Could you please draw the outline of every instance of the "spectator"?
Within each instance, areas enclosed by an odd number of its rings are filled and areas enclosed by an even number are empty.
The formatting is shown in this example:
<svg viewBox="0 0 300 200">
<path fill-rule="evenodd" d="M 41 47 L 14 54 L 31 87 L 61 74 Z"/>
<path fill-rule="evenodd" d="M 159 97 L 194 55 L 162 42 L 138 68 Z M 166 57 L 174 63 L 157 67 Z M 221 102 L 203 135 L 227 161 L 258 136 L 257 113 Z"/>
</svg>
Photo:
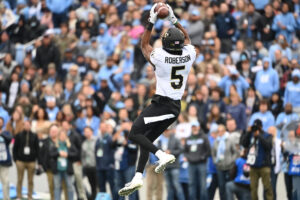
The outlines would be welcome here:
<svg viewBox="0 0 300 200">
<path fill-rule="evenodd" d="M 273 193 L 271 183 L 271 160 L 272 140 L 272 136 L 263 130 L 263 123 L 260 119 L 256 119 L 251 127 L 251 130 L 244 135 L 241 140 L 241 143 L 244 147 L 250 149 L 247 158 L 247 162 L 250 166 L 250 177 L 251 185 L 250 183 L 251 193 L 251 199 L 258 200 L 258 182 L 261 177 L 262 181 L 267 200 L 273 200 Z"/>
<path fill-rule="evenodd" d="M 289 4 L 287 3 L 282 3 L 282 12 L 275 17 L 272 25 L 272 29 L 276 32 L 276 36 L 278 36 L 280 34 L 284 35 L 288 43 L 290 44 L 292 40 L 292 36 L 295 30 L 296 26 L 296 22 L 294 17 L 292 13 L 290 12 L 289 11 Z"/>
<path fill-rule="evenodd" d="M 219 107 L 217 105 L 213 105 L 209 114 L 208 115 L 206 125 L 206 129 L 209 130 L 211 125 L 215 123 L 219 125 L 219 124 L 223 124 L 224 126 L 225 122 L 225 119 L 220 111 Z"/>
<path fill-rule="evenodd" d="M 293 111 L 293 106 L 289 103 L 287 103 L 284 108 L 284 112 L 281 112 L 276 119 L 276 126 L 280 131 L 278 133 L 277 137 L 281 137 L 280 132 L 283 128 L 286 125 L 292 122 L 292 121 L 296 121 L 299 120 L 299 116 L 294 112 Z"/>
<path fill-rule="evenodd" d="M 226 128 L 229 134 L 229 135 L 234 142 L 235 142 L 236 146 L 236 150 L 239 151 L 240 151 L 240 147 L 239 144 L 241 135 L 241 131 L 237 130 L 237 125 L 236 120 L 232 118 L 228 118 L 226 121 Z"/>
<path fill-rule="evenodd" d="M 282 56 L 284 56 L 288 58 L 288 60 L 291 60 L 292 58 L 292 52 L 291 48 L 290 48 L 285 36 L 283 34 L 279 34 L 277 37 L 277 38 L 274 43 L 270 46 L 269 51 L 269 57 L 270 57 L 272 62 L 276 62 L 276 53 Z M 279 61 L 281 58 L 280 56 Z"/>
<path fill-rule="evenodd" d="M 240 31 L 240 36 L 243 41 L 245 41 L 246 46 L 247 44 L 248 49 L 252 49 L 253 47 L 254 42 L 257 38 L 258 26 L 259 22 L 261 19 L 261 17 L 259 13 L 255 11 L 255 7 L 254 3 L 249 3 L 247 9 L 247 13 L 243 14 L 241 17 L 238 22 L 238 28 Z"/>
<path fill-rule="evenodd" d="M 31 125 L 30 121 L 25 120 L 27 121 L 24 121 L 24 129 L 21 133 L 17 134 L 15 138 L 15 142 L 13 148 L 13 158 L 16 163 L 18 180 L 17 185 L 17 198 L 22 199 L 22 188 L 24 173 L 25 169 L 27 171 L 28 189 L 28 200 L 32 200 L 33 190 L 33 177 L 35 172 L 36 162 L 38 158 L 39 146 L 39 144 L 37 136 L 32 132 L 31 131 Z"/>
<path fill-rule="evenodd" d="M 272 29 L 273 22 L 274 16 L 273 9 L 272 5 L 268 4 L 264 6 L 264 13 L 262 16 L 260 22 L 259 20 L 259 25 L 261 37 L 261 40 L 266 48 L 269 48 L 271 44 L 275 38 L 275 33 Z"/>
<path fill-rule="evenodd" d="M 237 93 L 233 94 L 230 97 L 231 104 L 228 105 L 226 109 L 227 117 L 228 118 L 233 118 L 236 122 L 238 131 L 239 130 L 244 130 L 247 128 L 247 124 L 246 109 L 245 105 L 241 103 L 241 99 Z"/>
<path fill-rule="evenodd" d="M 153 155 L 155 154 L 150 153 L 149 162 L 146 169 L 146 174 L 147 190 L 146 194 L 147 198 L 147 200 L 152 200 L 155 195 L 156 199 L 157 200 L 162 200 L 163 198 L 163 189 L 164 175 L 162 174 L 158 174 L 154 172 L 155 167 L 156 167 L 155 163 L 158 159 Z"/>
<path fill-rule="evenodd" d="M 217 170 L 215 164 L 214 164 L 212 156 L 211 155 L 208 159 L 207 171 L 208 175 L 206 176 L 211 177 L 211 181 L 207 189 L 208 191 L 208 198 L 209 200 L 213 200 L 215 195 L 216 190 L 218 186 Z M 216 124 L 212 124 L 212 125 L 210 128 L 208 138 L 210 144 L 210 148 L 212 149 L 214 145 L 215 140 L 217 136 L 218 130 L 218 125 Z M 220 189 L 219 192 L 219 196 L 221 196 L 220 193 Z"/>
<path fill-rule="evenodd" d="M 69 0 L 61 2 L 62 1 L 56 0 L 46 0 L 46 4 L 47 6 L 53 14 L 53 22 L 55 27 L 59 27 L 59 25 L 67 20 L 67 14 L 68 10 L 72 3 L 72 0 Z"/>
<path fill-rule="evenodd" d="M 218 88 L 213 88 L 211 92 L 211 96 L 208 100 L 206 104 L 205 109 L 204 116 L 207 117 L 208 112 L 209 112 L 214 104 L 218 106 L 220 111 L 220 113 L 225 113 L 226 109 L 226 106 L 224 102 L 221 98 L 221 90 Z"/>
<path fill-rule="evenodd" d="M 94 152 L 95 152 L 95 148 L 96 140 L 93 136 L 93 131 L 91 127 L 87 126 L 86 126 L 84 130 L 84 135 L 86 139 L 82 144 L 81 156 L 81 160 L 83 168 L 83 172 L 85 176 L 87 176 L 91 189 L 91 193 L 88 198 L 90 200 L 94 200 L 96 196 L 97 187 L 96 170 L 96 160 Z"/>
<path fill-rule="evenodd" d="M 287 83 L 284 95 L 284 104 L 290 103 L 293 107 L 294 113 L 295 111 L 298 115 L 300 112 L 300 102 L 297 100 L 300 94 L 299 87 L 300 89 L 299 79 L 300 81 L 300 70 L 296 69 L 292 72 L 292 81 L 291 81 Z"/>
<path fill-rule="evenodd" d="M 132 122 L 128 120 L 128 118 L 124 119 L 122 119 L 118 130 L 114 135 L 112 139 L 115 144 L 117 146 L 115 150 L 115 156 L 114 154 L 115 162 L 115 184 L 118 190 L 122 188 L 124 184 L 130 182 L 130 177 L 134 176 L 135 170 L 135 165 L 137 157 L 137 145 L 128 140 L 128 136 L 130 129 L 132 125 Z M 133 200 L 139 199 L 138 198 L 138 192 L 135 192 L 128 197 Z M 119 117 L 123 111 L 127 111 L 123 109 L 119 111 Z"/>
<path fill-rule="evenodd" d="M 46 32 L 43 37 L 41 46 L 37 48 L 35 60 L 35 62 L 37 66 L 39 75 L 45 75 L 47 71 L 48 64 L 52 62 L 54 63 L 57 68 L 57 69 L 55 70 L 60 71 L 60 67 L 59 69 L 60 63 L 60 54 L 59 50 L 54 44 L 52 41 L 52 39 L 49 34 L 49 31 L 48 33 Z"/>
<path fill-rule="evenodd" d="M 226 184 L 229 180 L 229 173 L 230 169 L 234 166 L 235 161 L 238 156 L 238 152 L 237 152 L 235 143 L 231 138 L 226 130 L 224 125 L 219 125 L 218 128 L 218 135 L 212 149 L 212 157 L 217 169 L 218 186 L 220 191 L 220 199 L 222 200 L 226 200 L 226 187 L 225 189 Z"/>
<path fill-rule="evenodd" d="M 256 119 L 260 119 L 262 122 L 263 126 L 263 130 L 266 131 L 270 126 L 274 126 L 275 122 L 275 119 L 273 115 L 269 110 L 268 112 L 268 101 L 266 100 L 261 100 L 259 104 L 259 112 L 254 113 L 251 117 L 248 124 L 251 127 Z"/>
<path fill-rule="evenodd" d="M 80 199 L 86 199 L 85 192 L 83 186 L 83 180 L 81 158 L 81 152 L 82 140 L 80 135 L 73 129 L 71 124 L 70 123 L 70 122 L 65 119 L 64 119 L 62 123 L 62 128 L 67 134 L 69 140 L 73 149 L 74 149 L 74 156 L 73 154 L 71 158 L 70 156 L 70 160 L 72 163 L 72 168 L 74 172 L 75 184 L 76 182 L 77 195 L 78 195 Z"/>
<path fill-rule="evenodd" d="M 12 114 L 12 116 L 8 123 L 7 123 L 6 127 L 6 131 L 8 131 L 12 136 L 16 136 L 19 133 L 23 131 L 23 114 L 21 113 L 17 110 L 15 110 Z"/>
<path fill-rule="evenodd" d="M 231 37 L 232 37 L 236 29 L 236 24 L 235 20 L 230 14 L 228 11 L 229 11 L 228 6 L 226 3 L 221 3 L 220 8 L 220 13 L 216 18 L 216 25 L 218 32 L 218 36 L 221 40 L 221 53 L 228 53 L 231 51 L 232 45 Z"/>
<path fill-rule="evenodd" d="M 89 0 L 82 0 L 80 1 L 81 5 L 80 7 L 76 9 L 76 15 L 79 20 L 83 20 L 87 21 L 88 19 L 88 13 L 90 13 L 94 14 L 96 21 L 98 21 L 98 17 L 96 9 L 91 6 L 90 5 L 90 4 Z"/>
<path fill-rule="evenodd" d="M 192 135 L 186 139 L 184 147 L 184 154 L 189 164 L 189 179 L 190 177 L 189 186 L 189 195 L 190 195 L 189 199 L 194 200 L 198 198 L 197 190 L 200 194 L 199 195 L 200 199 L 208 200 L 208 195 L 206 189 L 206 175 L 207 159 L 210 155 L 210 147 L 209 142 L 207 137 L 202 130 L 200 131 L 200 123 L 196 121 L 191 123 L 192 129 Z"/>
<path fill-rule="evenodd" d="M 282 110 L 283 106 L 283 102 L 280 97 L 280 94 L 278 93 L 273 93 L 270 100 L 270 110 L 272 113 L 275 119 L 276 119 L 278 115 Z"/>
<path fill-rule="evenodd" d="M 54 194 L 54 177 L 53 179 L 54 174 L 52 170 L 56 171 L 56 169 L 54 165 L 54 170 L 52 165 L 56 164 L 56 160 L 51 157 L 51 149 L 55 149 L 58 140 L 59 132 L 59 127 L 55 124 L 54 124 L 50 126 L 49 131 L 49 137 L 45 140 L 43 145 L 39 153 L 43 155 L 43 159 L 41 160 L 43 169 L 46 173 L 48 181 L 49 192 L 50 194 L 50 199 L 53 200 L 55 199 Z M 65 199 L 68 199 L 68 195 L 66 186 L 64 182 L 63 182 L 62 187 L 63 191 L 64 189 Z"/>
<path fill-rule="evenodd" d="M 184 195 L 182 189 L 182 188 L 179 182 L 179 169 L 180 165 L 178 160 L 177 161 L 167 167 L 164 174 L 166 182 L 167 188 L 167 199 L 169 200 L 173 200 L 175 196 L 179 199 L 184 199 Z M 171 154 L 177 157 L 177 159 L 178 159 L 180 154 L 182 151 L 181 145 L 179 140 L 174 136 L 173 130 L 170 126 L 161 136 L 158 142 L 158 147 L 163 150 L 167 153 Z"/>
<path fill-rule="evenodd" d="M 102 48 L 102 47 L 98 45 L 97 39 L 98 38 L 95 37 L 91 38 L 91 48 L 87 49 L 85 53 L 85 57 L 87 57 L 97 60 L 97 61 L 101 66 L 105 64 L 106 62 L 106 54 Z"/>
<path fill-rule="evenodd" d="M 1 73 L 4 78 L 4 80 L 8 79 L 8 77 L 10 77 L 14 70 L 17 64 L 15 60 L 14 62 L 12 55 L 10 53 L 6 53 L 4 58 L 2 62 L 0 62 L 0 71 Z"/>
<path fill-rule="evenodd" d="M 65 130 L 61 130 L 59 133 L 58 139 L 56 142 L 55 146 L 53 146 L 50 150 L 50 154 L 51 158 L 55 161 L 51 167 L 54 175 L 54 195 L 56 200 L 60 200 L 61 198 L 61 192 L 62 182 L 64 181 L 66 184 L 67 189 L 68 193 L 68 200 L 72 200 L 74 195 L 73 187 L 72 182 L 73 175 L 72 158 L 77 156 L 77 152 L 76 148 L 72 145 Z"/>
<path fill-rule="evenodd" d="M 3 196 L 3 200 L 8 200 L 10 199 L 9 188 L 9 182 L 10 182 L 8 174 L 9 174 L 9 170 L 12 165 L 12 160 L 9 148 L 9 145 L 12 139 L 12 134 L 11 136 L 10 132 L 6 131 L 3 130 L 4 122 L 3 118 L 0 117 L 0 150 L 1 148 L 0 155 L 0 179 L 2 187 Z"/>
<path fill-rule="evenodd" d="M 40 139 L 44 139 L 48 137 L 49 129 L 51 123 L 49 120 L 48 115 L 45 109 L 41 108 L 38 107 L 37 111 L 34 113 L 34 117 L 31 124 L 31 131 L 37 134 L 38 138 Z"/>
<path fill-rule="evenodd" d="M 271 176 L 271 183 L 273 192 L 273 196 L 275 200 L 277 196 L 276 190 L 277 186 L 277 184 L 278 176 L 281 171 L 281 159 L 283 155 L 282 154 L 282 150 L 281 145 L 282 147 L 282 142 L 280 138 L 277 137 L 277 128 L 274 126 L 273 126 L 268 129 L 268 133 L 272 135 L 272 145 L 273 145 L 271 153 Z"/>
<path fill-rule="evenodd" d="M 201 18 L 199 10 L 195 9 L 193 10 L 192 10 L 189 17 L 190 19 L 190 23 L 188 27 L 188 33 L 190 36 L 192 44 L 196 45 L 200 45 L 203 37 L 204 31 L 204 25 L 202 21 L 199 19 Z"/>
<path fill-rule="evenodd" d="M 279 79 L 277 71 L 275 71 L 272 67 L 272 63 L 270 59 L 266 57 L 263 60 L 263 70 L 257 72 L 255 79 L 255 83 L 254 84 L 257 91 L 265 98 L 270 98 L 273 93 L 278 91 L 279 89 Z"/>
<path fill-rule="evenodd" d="M 103 23 L 102 22 L 99 26 L 99 34 L 97 38 L 98 40 L 99 45 L 103 46 L 104 49 L 107 54 L 107 56 L 110 56 L 113 52 L 114 46 L 111 35 L 110 35 L 108 31 L 108 27 L 107 24 Z"/>
<path fill-rule="evenodd" d="M 239 73 L 236 69 L 232 68 L 230 68 L 230 75 L 228 76 L 224 76 L 219 83 L 219 87 L 221 87 L 225 92 L 225 94 L 228 98 L 230 95 L 230 87 L 235 86 L 237 91 L 240 98 L 243 98 L 244 94 L 245 91 L 249 88 L 249 84 L 242 75 L 241 77 Z"/>
<path fill-rule="evenodd" d="M 234 196 L 236 196 L 238 200 L 249 200 L 251 199 L 250 186 L 250 176 L 249 178 L 250 167 L 246 162 L 247 157 L 246 152 L 247 151 L 243 150 L 240 157 L 235 160 L 235 164 L 233 168 L 231 169 L 230 173 L 231 179 L 232 181 L 226 183 L 226 192 L 227 200 L 234 200 Z"/>
<path fill-rule="evenodd" d="M 110 188 L 110 189 L 113 196 L 115 195 L 114 180 L 114 151 L 112 148 L 112 126 L 104 122 L 101 122 L 100 124 L 99 131 L 100 129 L 101 138 L 98 138 L 96 142 L 95 153 L 96 151 L 96 167 L 97 171 L 98 181 L 100 192 L 106 192 L 106 186 L 105 186 L 108 181 Z"/>
</svg>

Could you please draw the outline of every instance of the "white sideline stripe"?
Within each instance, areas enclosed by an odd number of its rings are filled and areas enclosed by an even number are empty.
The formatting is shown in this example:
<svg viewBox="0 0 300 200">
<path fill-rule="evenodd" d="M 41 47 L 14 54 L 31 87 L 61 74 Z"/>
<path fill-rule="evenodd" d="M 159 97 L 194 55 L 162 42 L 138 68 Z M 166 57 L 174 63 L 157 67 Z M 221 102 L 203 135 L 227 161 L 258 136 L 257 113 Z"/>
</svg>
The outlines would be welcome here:
<svg viewBox="0 0 300 200">
<path fill-rule="evenodd" d="M 144 117 L 144 123 L 147 124 L 159 121 L 162 121 L 168 119 L 173 118 L 176 116 L 173 114 L 165 114 L 165 115 L 150 117 Z"/>
</svg>

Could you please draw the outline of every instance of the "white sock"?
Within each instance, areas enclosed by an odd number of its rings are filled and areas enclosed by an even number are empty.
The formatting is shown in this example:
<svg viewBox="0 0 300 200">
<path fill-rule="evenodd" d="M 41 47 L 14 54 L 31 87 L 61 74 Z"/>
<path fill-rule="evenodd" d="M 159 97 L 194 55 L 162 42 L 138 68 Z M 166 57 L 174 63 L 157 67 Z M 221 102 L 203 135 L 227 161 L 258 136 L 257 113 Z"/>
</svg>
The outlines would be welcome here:
<svg viewBox="0 0 300 200">
<path fill-rule="evenodd" d="M 155 154 L 155 156 L 159 158 L 160 159 L 163 157 L 165 153 L 161 150 L 158 150 Z"/>
<path fill-rule="evenodd" d="M 143 175 L 142 173 L 138 172 L 136 172 L 134 178 L 142 179 Z"/>
</svg>

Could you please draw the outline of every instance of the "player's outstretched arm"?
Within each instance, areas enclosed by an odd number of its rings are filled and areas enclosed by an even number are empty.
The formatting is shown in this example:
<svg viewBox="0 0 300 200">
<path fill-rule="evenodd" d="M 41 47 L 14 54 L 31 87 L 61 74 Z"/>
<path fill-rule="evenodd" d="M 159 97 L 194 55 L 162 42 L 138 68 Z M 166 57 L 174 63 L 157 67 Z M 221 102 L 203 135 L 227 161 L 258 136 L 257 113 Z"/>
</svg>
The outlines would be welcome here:
<svg viewBox="0 0 300 200">
<path fill-rule="evenodd" d="M 169 10 L 169 14 L 168 18 L 171 22 L 174 25 L 180 30 L 183 32 L 185 39 L 184 43 L 185 45 L 190 44 L 191 44 L 191 41 L 187 32 L 178 21 L 171 7 L 167 4 Z"/>
<path fill-rule="evenodd" d="M 157 18 L 157 13 L 154 12 L 154 10 L 157 4 L 154 4 L 151 9 L 150 11 L 150 15 L 148 21 L 149 21 L 147 25 L 146 29 L 143 35 L 142 34 L 141 45 L 142 52 L 145 58 L 153 65 L 150 60 L 150 55 L 153 49 L 151 45 L 150 44 L 151 33 L 155 22 L 156 22 Z"/>
</svg>

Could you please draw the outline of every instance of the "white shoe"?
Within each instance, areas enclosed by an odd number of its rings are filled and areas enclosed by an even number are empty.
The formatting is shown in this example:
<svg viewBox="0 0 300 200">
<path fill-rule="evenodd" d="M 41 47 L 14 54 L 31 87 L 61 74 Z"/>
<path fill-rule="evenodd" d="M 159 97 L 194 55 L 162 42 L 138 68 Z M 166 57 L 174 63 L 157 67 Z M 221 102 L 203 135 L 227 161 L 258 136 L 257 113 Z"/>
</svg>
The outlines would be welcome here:
<svg viewBox="0 0 300 200">
<path fill-rule="evenodd" d="M 118 193 L 121 196 L 127 196 L 131 194 L 142 187 L 143 185 L 143 180 L 139 178 L 134 177 L 131 182 L 127 183 L 124 188 L 120 189 Z"/>
<path fill-rule="evenodd" d="M 164 155 L 160 158 L 158 162 L 158 166 L 155 168 L 155 172 L 158 173 L 159 173 L 163 172 L 168 164 L 174 163 L 176 159 L 174 155 L 170 154 L 164 153 Z"/>
</svg>

